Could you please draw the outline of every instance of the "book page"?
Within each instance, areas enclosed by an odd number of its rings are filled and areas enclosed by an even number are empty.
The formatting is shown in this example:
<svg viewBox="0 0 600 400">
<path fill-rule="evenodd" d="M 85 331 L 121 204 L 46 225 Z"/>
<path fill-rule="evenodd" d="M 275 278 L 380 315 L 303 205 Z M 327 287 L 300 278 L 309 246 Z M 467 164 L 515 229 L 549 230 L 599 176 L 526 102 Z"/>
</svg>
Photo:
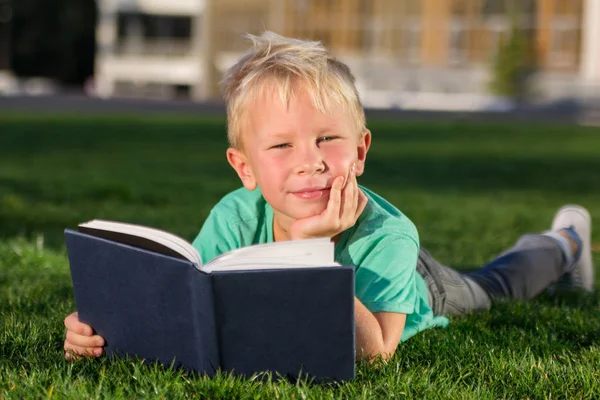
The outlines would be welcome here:
<svg viewBox="0 0 600 400">
<path fill-rule="evenodd" d="M 131 224 L 101 220 L 93 220 L 86 223 L 79 224 L 79 231 L 110 240 L 129 245 L 188 260 L 195 264 L 197 268 L 202 265 L 202 261 L 198 253 L 193 246 L 183 239 L 171 233 L 157 229 Z"/>
<path fill-rule="evenodd" d="M 198 253 L 194 247 L 182 238 L 168 232 L 139 225 L 103 220 L 93 220 L 79 225 L 79 231 L 117 242 L 175 257 L 191 261 L 198 270 L 208 273 L 216 269 L 240 270 L 289 268 L 307 268 L 339 265 L 334 260 L 334 243 L 328 238 L 309 239 L 262 244 L 249 246 L 234 250 L 219 256 L 204 265 Z"/>
<path fill-rule="evenodd" d="M 217 269 L 262 269 L 257 266 L 265 264 L 265 268 L 274 268 L 274 266 L 285 267 L 314 267 L 340 265 L 334 261 L 334 243 L 328 238 L 320 238 L 318 239 L 299 240 L 262 244 L 245 247 L 231 251 L 215 258 L 201 268 L 207 272 Z"/>
<path fill-rule="evenodd" d="M 288 261 L 287 263 L 278 262 L 271 258 L 263 259 L 257 258 L 243 263 L 230 261 L 224 262 L 223 264 L 213 265 L 203 265 L 201 269 L 202 271 L 210 274 L 214 271 L 224 271 L 247 270 L 245 271 L 254 270 L 269 269 L 278 270 L 288 268 L 324 268 L 336 266 L 340 266 L 340 264 L 336 262 L 330 264 L 314 263 L 316 264 L 304 263 L 293 263 Z"/>
</svg>

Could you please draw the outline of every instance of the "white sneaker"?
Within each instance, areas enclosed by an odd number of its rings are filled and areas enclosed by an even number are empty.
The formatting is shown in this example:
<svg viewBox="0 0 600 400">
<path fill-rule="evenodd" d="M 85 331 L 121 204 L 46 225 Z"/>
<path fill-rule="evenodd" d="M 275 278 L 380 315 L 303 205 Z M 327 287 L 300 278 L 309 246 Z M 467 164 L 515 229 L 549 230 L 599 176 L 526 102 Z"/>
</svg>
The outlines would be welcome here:
<svg viewBox="0 0 600 400">
<path fill-rule="evenodd" d="M 587 291 L 593 291 L 594 283 L 594 271 L 591 248 L 591 217 L 589 213 L 585 208 L 578 205 L 565 205 L 558 210 L 554 217 L 552 225 L 552 231 L 559 231 L 560 229 L 572 227 L 579 236 L 582 243 L 578 260 L 569 272 L 566 273 L 556 285 L 562 288 L 581 288 Z"/>
</svg>

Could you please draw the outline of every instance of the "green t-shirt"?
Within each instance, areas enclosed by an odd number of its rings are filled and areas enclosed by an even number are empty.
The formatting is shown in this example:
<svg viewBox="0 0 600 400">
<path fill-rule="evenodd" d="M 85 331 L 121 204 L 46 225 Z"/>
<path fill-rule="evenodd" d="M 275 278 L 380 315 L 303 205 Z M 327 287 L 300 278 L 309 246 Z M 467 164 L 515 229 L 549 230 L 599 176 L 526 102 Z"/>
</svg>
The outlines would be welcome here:
<svg viewBox="0 0 600 400">
<path fill-rule="evenodd" d="M 435 317 L 428 303 L 428 291 L 424 280 L 416 271 L 416 267 L 419 249 L 418 233 L 413 223 L 397 209 L 383 198 L 361 186 L 369 200 L 365 209 L 354 226 L 343 232 L 335 248 L 335 259 L 341 265 L 355 265 L 355 295 L 372 312 L 394 312 L 406 314 L 407 318 L 401 341 L 406 340 L 422 330 L 437 326 L 447 326 L 449 320 L 444 317 Z M 248 245 L 273 242 L 273 210 L 263 197 L 260 190 L 251 191 L 241 188 L 227 195 L 213 208 L 193 244 L 200 254 L 204 263 L 221 254 Z"/>
</svg>

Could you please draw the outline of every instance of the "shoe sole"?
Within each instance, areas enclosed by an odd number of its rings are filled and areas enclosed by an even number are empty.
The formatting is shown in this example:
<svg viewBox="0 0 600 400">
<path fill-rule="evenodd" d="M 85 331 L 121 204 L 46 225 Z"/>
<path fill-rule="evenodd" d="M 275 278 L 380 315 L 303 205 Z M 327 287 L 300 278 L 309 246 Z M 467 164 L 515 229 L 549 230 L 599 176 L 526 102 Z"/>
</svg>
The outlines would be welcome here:
<svg viewBox="0 0 600 400">
<path fill-rule="evenodd" d="M 553 231 L 567 227 L 562 223 L 558 223 L 562 214 L 569 213 L 576 213 L 583 217 L 586 222 L 589 229 L 588 232 L 580 232 L 584 235 L 581 236 L 582 247 L 580 257 L 577 263 L 571 272 L 567 273 L 565 277 L 567 282 L 562 282 L 564 279 L 559 280 L 559 286 L 564 286 L 560 283 L 566 283 L 569 288 L 579 287 L 589 292 L 593 291 L 594 283 L 594 270 L 593 261 L 591 255 L 591 215 L 584 207 L 576 205 L 567 205 L 560 208 L 554 216 L 552 226 Z"/>
</svg>

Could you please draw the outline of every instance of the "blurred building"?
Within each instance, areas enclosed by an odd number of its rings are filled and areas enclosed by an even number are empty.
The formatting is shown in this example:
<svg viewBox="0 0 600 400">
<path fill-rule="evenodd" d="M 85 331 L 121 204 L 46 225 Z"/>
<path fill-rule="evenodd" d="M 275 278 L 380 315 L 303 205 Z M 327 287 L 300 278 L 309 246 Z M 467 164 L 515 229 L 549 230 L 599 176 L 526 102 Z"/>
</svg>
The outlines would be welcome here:
<svg viewBox="0 0 600 400">
<path fill-rule="evenodd" d="M 215 85 L 221 72 L 235 61 L 249 45 L 242 35 L 247 32 L 257 34 L 266 29 L 290 36 L 320 40 L 353 69 L 364 101 L 368 105 L 419 108 L 419 101 L 431 105 L 438 101 L 447 105 L 445 98 L 451 94 L 455 108 L 469 108 L 469 102 L 481 103 L 486 98 L 491 77 L 491 65 L 501 42 L 514 23 L 532 39 L 538 72 L 536 80 L 539 96 L 548 99 L 573 98 L 600 96 L 600 0 L 98 0 L 101 14 L 97 35 L 99 47 L 96 82 L 98 94 L 109 96 L 116 93 L 135 93 L 165 97 L 186 96 L 198 99 L 215 97 Z"/>
<path fill-rule="evenodd" d="M 10 24 L 12 17 L 12 6 L 9 0 L 0 0 L 0 70 L 10 70 L 10 34 L 11 28 Z"/>
<path fill-rule="evenodd" d="M 0 0 L 0 94 L 12 91 L 15 84 L 11 71 L 10 52 L 11 28 L 11 24 L 13 12 L 11 0 Z"/>
<path fill-rule="evenodd" d="M 188 92 L 199 89 L 203 82 L 202 45 L 200 40 L 203 36 L 200 28 L 204 7 L 204 0 L 98 0 L 99 15 L 96 35 L 97 45 L 95 88 L 97 94 L 104 97 L 129 93 L 150 97 L 173 97 L 180 91 Z"/>
</svg>

